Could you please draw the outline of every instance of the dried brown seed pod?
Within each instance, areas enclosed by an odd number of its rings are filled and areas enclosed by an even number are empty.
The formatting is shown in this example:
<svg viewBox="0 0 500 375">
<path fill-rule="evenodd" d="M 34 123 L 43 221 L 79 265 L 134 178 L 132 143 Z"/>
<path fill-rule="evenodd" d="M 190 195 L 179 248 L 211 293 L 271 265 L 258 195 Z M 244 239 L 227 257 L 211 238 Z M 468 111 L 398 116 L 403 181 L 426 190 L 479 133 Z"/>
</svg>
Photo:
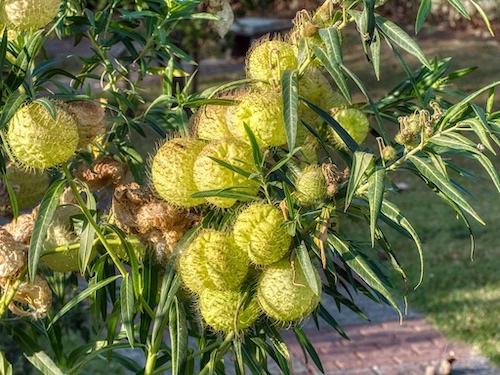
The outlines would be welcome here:
<svg viewBox="0 0 500 375">
<path fill-rule="evenodd" d="M 25 245 L 16 241 L 13 237 L 3 226 L 0 230 L 0 277 L 5 277 L 9 278 L 16 275 L 27 263 L 27 253 Z"/>
<path fill-rule="evenodd" d="M 128 166 L 124 163 L 117 161 L 110 156 L 106 156 L 94 162 L 92 168 L 89 168 L 86 164 L 81 164 L 74 172 L 74 176 L 79 179 L 86 182 L 91 190 L 100 190 L 110 186 L 115 186 L 119 184 L 128 172 Z"/>
<path fill-rule="evenodd" d="M 9 309 L 14 313 L 21 316 L 31 316 L 35 318 L 40 318 L 44 316 L 50 308 L 52 304 L 52 293 L 50 288 L 45 279 L 38 275 L 36 275 L 33 283 L 26 281 L 21 282 L 17 289 L 12 301 L 9 306 Z M 13 302 L 15 302 L 28 305 L 28 309 L 26 310 L 22 309 Z M 6 291 L 8 293 L 13 286 L 12 283 Z"/>
<path fill-rule="evenodd" d="M 29 213 L 19 215 L 17 220 L 13 220 L 2 227 L 12 236 L 15 241 L 27 245 L 30 243 L 35 221 L 36 213 L 37 212 L 33 211 Z"/>
<path fill-rule="evenodd" d="M 126 233 L 138 235 L 142 240 L 158 244 L 160 248 L 165 248 L 166 253 L 170 253 L 177 242 L 197 221 L 199 218 L 188 210 L 177 207 L 156 198 L 148 187 L 142 187 L 134 182 L 125 185 L 121 185 L 116 188 L 113 195 L 112 206 L 112 211 L 116 225 Z"/>
<path fill-rule="evenodd" d="M 106 114 L 105 107 L 99 102 L 77 101 L 65 103 L 65 109 L 74 117 L 77 122 L 77 125 L 79 137 L 79 142 L 77 146 L 77 149 L 83 148 L 90 144 L 96 137 L 104 131 L 106 123 Z"/>
</svg>

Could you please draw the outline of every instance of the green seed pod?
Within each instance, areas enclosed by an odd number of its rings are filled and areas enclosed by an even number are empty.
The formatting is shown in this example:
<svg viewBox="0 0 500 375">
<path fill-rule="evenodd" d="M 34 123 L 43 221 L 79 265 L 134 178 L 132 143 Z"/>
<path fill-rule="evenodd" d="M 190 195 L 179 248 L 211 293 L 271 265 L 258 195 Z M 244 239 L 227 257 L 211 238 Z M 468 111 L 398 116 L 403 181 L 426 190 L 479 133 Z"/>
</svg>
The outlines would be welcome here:
<svg viewBox="0 0 500 375">
<path fill-rule="evenodd" d="M 255 136 L 260 147 L 277 146 L 283 145 L 287 142 L 283 112 L 282 98 L 281 91 L 267 88 L 250 92 L 241 97 L 239 104 L 235 107 L 233 111 L 228 112 L 227 122 L 229 129 L 234 136 L 248 143 L 248 137 L 244 127 L 244 123 L 251 129 Z"/>
<path fill-rule="evenodd" d="M 195 115 L 194 122 L 194 126 L 198 138 L 206 140 L 216 140 L 233 136 L 229 130 L 226 121 L 226 114 L 230 106 L 216 105 L 206 105 L 199 108 Z"/>
<path fill-rule="evenodd" d="M 61 0 L 46 0 L 42 1 L 38 0 L 2 0 L 0 7 L 0 23 L 9 29 L 18 30 L 23 30 L 38 29 L 42 28 L 52 21 L 57 15 L 61 4 Z"/>
<path fill-rule="evenodd" d="M 197 237 L 193 241 L 180 256 L 178 265 L 179 273 L 184 284 L 187 289 L 195 293 L 199 294 L 205 289 L 228 290 L 235 290 L 239 289 L 248 272 L 249 266 L 249 260 L 246 252 L 237 247 L 231 234 L 212 230 L 209 230 L 202 233 Z"/>
<path fill-rule="evenodd" d="M 223 161 L 248 172 L 253 172 L 255 168 L 250 146 L 234 138 L 226 138 L 209 143 L 201 152 L 194 163 L 194 181 L 199 191 L 214 190 L 222 190 L 226 189 L 232 192 L 240 192 L 253 195 L 256 195 L 258 191 L 258 183 L 220 164 L 211 158 Z M 205 199 L 210 203 L 222 208 L 228 208 L 234 205 L 238 199 L 232 198 L 213 196 Z"/>
<path fill-rule="evenodd" d="M 301 205 L 308 206 L 318 203 L 326 197 L 327 191 L 327 187 L 326 180 L 321 167 L 314 164 L 315 165 L 310 165 L 305 168 L 298 177 L 295 183 L 295 196 Z"/>
<path fill-rule="evenodd" d="M 397 158 L 397 152 L 395 148 L 391 146 L 388 146 L 384 147 L 381 154 L 382 158 L 386 161 L 391 161 Z"/>
<path fill-rule="evenodd" d="M 341 109 L 333 116 L 338 123 L 344 128 L 357 144 L 361 144 L 366 138 L 370 130 L 369 121 L 366 115 L 360 110 L 353 108 L 348 108 L 346 109 Z M 347 149 L 346 145 L 339 135 L 331 128 L 329 128 L 332 139 L 336 146 L 340 149 Z"/>
<path fill-rule="evenodd" d="M 55 166 L 68 160 L 76 151 L 79 140 L 77 124 L 72 115 L 66 112 L 61 104 L 57 101 L 53 101 L 56 111 L 56 117 L 54 120 L 45 107 L 38 103 L 29 103 L 20 108 L 14 115 L 8 124 L 7 141 L 11 152 L 16 160 L 23 165 L 28 168 L 43 170 Z"/>
<path fill-rule="evenodd" d="M 199 307 L 201 315 L 207 324 L 217 331 L 227 332 L 235 330 L 242 330 L 247 328 L 253 324 L 259 317 L 261 313 L 259 305 L 255 298 L 251 297 L 249 301 L 244 301 L 244 294 L 239 291 L 221 291 L 205 289 L 200 295 L 199 300 Z"/>
<path fill-rule="evenodd" d="M 284 259 L 276 263 L 267 267 L 263 272 L 257 286 L 257 297 L 260 305 L 264 313 L 271 318 L 277 321 L 285 323 L 297 321 L 306 317 L 316 309 L 321 297 L 315 294 L 308 284 L 303 272 L 298 261 L 294 261 L 295 267 L 295 271 L 292 267 L 288 259 Z M 321 289 L 321 281 L 317 271 L 315 275 L 319 289 Z"/>
<path fill-rule="evenodd" d="M 247 78 L 262 81 L 269 82 L 275 85 L 279 85 L 281 80 L 281 76 L 285 70 L 293 70 L 297 68 L 297 59 L 292 46 L 284 41 L 276 40 L 266 40 L 262 39 L 255 43 L 249 51 L 246 62 L 246 72 Z"/>
<path fill-rule="evenodd" d="M 247 251 L 250 259 L 254 264 L 261 265 L 268 265 L 276 262 L 285 256 L 289 249 L 292 239 L 284 225 L 285 220 L 281 211 L 275 206 L 261 203 L 257 203 L 249 206 L 238 215 L 234 224 L 233 233 L 236 244 L 245 251 Z"/>
<path fill-rule="evenodd" d="M 44 242 L 41 260 L 45 265 L 54 271 L 63 273 L 68 272 L 79 271 L 79 246 L 73 246 L 69 247 L 70 244 L 77 245 L 79 238 L 73 229 L 72 216 L 82 212 L 78 207 L 71 205 L 67 206 L 60 206 L 55 213 L 52 221 L 48 229 L 46 238 Z M 94 259 L 97 253 L 93 248 L 91 258 Z M 67 249 L 63 249 L 66 245 Z"/>
<path fill-rule="evenodd" d="M 162 146 L 158 150 L 153 159 L 151 170 L 151 178 L 154 188 L 160 197 L 170 203 L 176 205 L 183 207 L 193 207 L 204 203 L 206 200 L 199 198 L 191 198 L 192 194 L 199 191 L 193 178 L 193 171 L 195 160 L 206 145 L 203 141 L 189 138 L 176 138 L 168 141 Z"/>
<path fill-rule="evenodd" d="M 6 172 L 7 178 L 14 189 L 16 193 L 17 202 L 20 209 L 23 209 L 32 207 L 40 201 L 49 186 L 49 177 L 46 171 L 31 171 L 20 168 L 13 163 L 9 163 L 6 168 Z"/>
<path fill-rule="evenodd" d="M 343 96 L 333 89 L 328 79 L 319 68 L 308 68 L 299 81 L 299 95 L 303 97 L 316 106 L 326 111 L 343 106 L 346 102 Z M 298 117 L 305 120 L 308 124 L 317 129 L 324 123 L 324 119 L 314 111 L 308 107 L 303 102 L 299 102 Z M 300 136 L 300 129 L 298 135 L 298 140 Z M 308 133 L 304 126 L 302 128 Z"/>
</svg>

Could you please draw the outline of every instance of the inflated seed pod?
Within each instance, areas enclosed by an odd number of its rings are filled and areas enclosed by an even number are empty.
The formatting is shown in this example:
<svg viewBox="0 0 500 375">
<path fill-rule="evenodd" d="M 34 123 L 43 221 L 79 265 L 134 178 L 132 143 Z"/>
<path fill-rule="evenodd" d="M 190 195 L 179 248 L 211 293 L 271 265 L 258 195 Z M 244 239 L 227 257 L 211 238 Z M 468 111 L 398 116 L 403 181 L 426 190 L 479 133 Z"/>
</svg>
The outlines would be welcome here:
<svg viewBox="0 0 500 375">
<path fill-rule="evenodd" d="M 245 301 L 245 295 L 239 291 L 225 291 L 205 289 L 199 296 L 199 310 L 205 322 L 215 330 L 225 332 L 236 330 L 242 330 L 252 325 L 260 317 L 261 310 L 257 301 L 252 295 L 249 301 Z"/>
<path fill-rule="evenodd" d="M 312 205 L 319 202 L 326 197 L 327 191 L 327 183 L 321 167 L 315 164 L 306 167 L 297 178 L 295 185 L 296 190 L 294 194 L 301 205 L 306 206 Z"/>
<path fill-rule="evenodd" d="M 200 140 L 189 138 L 175 138 L 168 141 L 159 148 L 153 159 L 151 167 L 151 179 L 155 190 L 161 198 L 172 204 L 183 207 L 193 207 L 205 203 L 204 199 L 191 197 L 192 193 L 199 192 L 193 177 L 194 162 L 207 143 Z"/>
<path fill-rule="evenodd" d="M 77 123 L 73 116 L 66 111 L 60 102 L 52 101 L 56 110 L 56 117 L 54 120 L 45 107 L 40 104 L 35 102 L 29 103 L 21 107 L 14 115 L 8 124 L 7 139 L 8 146 L 16 161 L 28 168 L 43 170 L 53 167 L 66 161 L 73 155 L 77 148 L 79 137 Z"/>
<path fill-rule="evenodd" d="M 9 163 L 6 167 L 6 174 L 9 181 L 16 193 L 17 202 L 20 209 L 30 208 L 39 202 L 44 195 L 49 185 L 49 176 L 46 171 L 32 170 L 27 170 L 18 166 L 13 163 Z"/>
<path fill-rule="evenodd" d="M 246 74 L 248 78 L 268 82 L 270 82 L 275 85 L 280 85 L 281 77 L 285 70 L 293 70 L 297 68 L 297 60 L 293 47 L 289 44 L 280 40 L 269 40 L 264 38 L 255 43 L 249 51 L 246 62 Z"/>
<path fill-rule="evenodd" d="M 214 141 L 205 146 L 196 159 L 194 163 L 193 176 L 196 186 L 199 191 L 215 190 L 225 190 L 233 192 L 239 192 L 252 195 L 256 195 L 258 191 L 258 183 L 231 169 L 213 159 L 222 161 L 250 173 L 254 172 L 255 168 L 250 146 L 240 140 L 233 138 L 226 138 L 218 141 Z M 232 206 L 236 203 L 237 199 L 233 198 L 214 196 L 205 198 L 209 203 L 222 208 L 228 208 Z"/>
<path fill-rule="evenodd" d="M 249 206 L 242 211 L 236 218 L 233 229 L 233 233 L 236 244 L 243 250 L 248 252 L 249 257 L 252 262 L 257 265 L 268 265 L 279 261 L 289 250 L 292 239 L 287 230 L 287 228 L 284 224 L 285 220 L 281 211 L 276 207 L 272 205 L 260 203 L 256 203 Z"/>
<path fill-rule="evenodd" d="M 306 317 L 315 310 L 320 300 L 320 296 L 316 295 L 307 282 L 307 281 L 298 261 L 294 261 L 294 269 L 288 259 L 284 259 L 265 268 L 258 283 L 257 290 L 257 298 L 264 313 L 271 318 L 279 322 L 284 323 L 297 321 Z M 315 273 L 317 285 L 321 291 L 321 281 L 318 273 Z"/>
<path fill-rule="evenodd" d="M 333 117 L 347 132 L 357 144 L 361 144 L 366 138 L 370 130 L 369 120 L 363 112 L 354 108 L 347 108 L 345 109 L 340 109 Z M 347 149 L 345 142 L 341 138 L 332 128 L 329 128 L 333 143 L 340 149 Z"/>
<path fill-rule="evenodd" d="M 283 145 L 287 142 L 283 112 L 282 95 L 279 90 L 268 88 L 262 88 L 262 89 L 251 91 L 239 98 L 239 104 L 232 110 L 228 112 L 229 117 L 227 122 L 229 129 L 234 136 L 249 143 L 249 139 L 244 127 L 244 123 L 251 129 L 260 147 L 277 146 Z"/>
<path fill-rule="evenodd" d="M 0 4 L 0 23 L 9 29 L 21 31 L 22 30 L 38 29 L 42 28 L 52 21 L 56 16 L 59 10 L 61 4 L 61 0 L 3 0 Z"/>
<path fill-rule="evenodd" d="M 185 287 L 192 292 L 199 294 L 205 289 L 228 290 L 238 290 L 246 277 L 249 269 L 249 260 L 246 252 L 237 247 L 231 233 L 222 232 L 213 230 L 207 230 L 194 239 L 190 245 L 181 253 L 178 263 L 178 267 L 181 278 Z"/>
</svg>

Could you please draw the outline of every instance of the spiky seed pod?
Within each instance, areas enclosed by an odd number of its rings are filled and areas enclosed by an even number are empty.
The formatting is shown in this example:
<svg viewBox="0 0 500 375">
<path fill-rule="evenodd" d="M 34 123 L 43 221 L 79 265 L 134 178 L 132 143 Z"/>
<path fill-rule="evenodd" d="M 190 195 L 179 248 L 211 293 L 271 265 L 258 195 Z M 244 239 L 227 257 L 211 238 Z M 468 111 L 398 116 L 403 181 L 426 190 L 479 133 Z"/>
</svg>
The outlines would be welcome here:
<svg viewBox="0 0 500 375">
<path fill-rule="evenodd" d="M 327 193 L 327 187 L 326 180 L 321 167 L 317 165 L 308 165 L 301 173 L 298 177 L 295 183 L 295 188 L 296 190 L 294 194 L 301 205 L 306 206 L 316 204 L 325 198 Z"/>
<path fill-rule="evenodd" d="M 238 215 L 234 224 L 233 233 L 236 244 L 245 251 L 247 251 L 250 259 L 254 264 L 265 266 L 276 262 L 282 258 L 288 252 L 292 239 L 284 225 L 285 220 L 281 211 L 275 206 L 261 203 L 257 203 L 249 206 Z"/>
<path fill-rule="evenodd" d="M 206 289 L 199 295 L 199 309 L 204 321 L 216 331 L 227 332 L 235 330 L 242 330 L 250 327 L 259 317 L 261 312 L 257 299 L 251 296 L 249 301 L 244 300 L 244 294 L 239 291 L 221 291 Z"/>
<path fill-rule="evenodd" d="M 218 105 L 206 105 L 201 107 L 200 107 L 194 116 L 194 120 L 193 125 L 198 138 L 206 140 L 216 140 L 233 136 L 229 130 L 226 121 L 226 114 L 230 106 Z"/>
<path fill-rule="evenodd" d="M 103 133 L 106 123 L 106 110 L 102 103 L 98 102 L 77 101 L 65 103 L 65 108 L 68 113 L 72 114 L 77 122 L 79 135 L 79 142 L 77 146 L 78 149 L 83 148 L 90 144 L 97 136 Z"/>
<path fill-rule="evenodd" d="M 386 161 L 391 161 L 397 158 L 397 152 L 395 148 L 391 146 L 385 146 L 382 151 L 381 154 L 382 158 Z"/>
<path fill-rule="evenodd" d="M 13 163 L 9 163 L 6 167 L 6 174 L 9 181 L 16 192 L 17 203 L 20 209 L 30 208 L 39 202 L 45 193 L 49 185 L 49 176 L 46 171 L 28 170 L 19 167 Z"/>
<path fill-rule="evenodd" d="M 307 281 L 298 261 L 294 261 L 294 269 L 288 259 L 284 259 L 265 268 L 258 283 L 257 290 L 257 298 L 262 309 L 265 314 L 276 321 L 284 323 L 297 321 L 306 317 L 315 310 L 320 300 L 320 296 L 316 295 L 310 287 Z M 315 275 L 319 290 L 321 290 L 321 281 L 317 271 Z"/>
<path fill-rule="evenodd" d="M 268 40 L 268 37 L 265 37 L 253 44 L 247 55 L 246 66 L 246 72 L 247 78 L 263 81 L 276 85 L 280 84 L 282 74 L 287 70 L 293 70 L 297 68 L 297 59 L 293 47 L 289 44 L 280 40 Z"/>
<path fill-rule="evenodd" d="M 8 124 L 7 138 L 8 146 L 15 159 L 25 167 L 42 170 L 55 166 L 68 160 L 76 151 L 79 138 L 76 120 L 74 119 L 72 115 L 65 111 L 60 102 L 52 101 L 56 110 L 56 117 L 54 120 L 45 107 L 38 103 L 29 103 L 21 107 L 14 115 Z"/>
<path fill-rule="evenodd" d="M 346 102 L 343 96 L 334 90 L 328 79 L 319 68 L 309 67 L 304 73 L 299 82 L 299 95 L 303 97 L 316 106 L 327 111 L 333 108 L 337 108 L 345 105 Z M 299 118 L 303 119 L 310 125 L 318 129 L 325 121 L 314 111 L 308 107 L 302 102 L 299 103 L 298 114 Z M 303 127 L 299 127 L 304 129 L 308 134 L 309 132 Z M 298 139 L 300 135 L 300 131 L 299 130 Z"/>
<path fill-rule="evenodd" d="M 16 241 L 10 233 L 5 229 L 0 227 L 0 278 L 9 278 L 16 275 L 27 263 L 27 249 L 25 245 Z"/>
<path fill-rule="evenodd" d="M 281 91 L 268 88 L 263 88 L 258 90 L 252 91 L 241 97 L 239 103 L 234 109 L 227 114 L 230 115 L 227 122 L 229 129 L 234 136 L 249 143 L 248 137 L 244 127 L 244 123 L 252 130 L 260 147 L 277 146 L 283 145 L 287 142 L 283 112 L 282 98 Z"/>
<path fill-rule="evenodd" d="M 205 200 L 200 198 L 191 198 L 192 194 L 199 191 L 193 178 L 193 170 L 196 159 L 207 143 L 200 140 L 189 138 L 175 138 L 168 141 L 162 146 L 158 150 L 153 159 L 151 170 L 151 178 L 154 188 L 160 197 L 170 203 L 176 205 L 183 207 L 193 207 L 205 203 Z"/>
<path fill-rule="evenodd" d="M 69 245 L 78 242 L 78 236 L 73 229 L 72 216 L 81 213 L 79 208 L 72 205 L 58 207 L 55 213 L 52 221 L 47 231 L 47 235 L 44 242 L 41 261 L 48 267 L 54 271 L 63 273 L 68 272 L 79 271 L 79 248 L 75 246 L 70 248 Z M 94 249 L 90 258 L 93 259 L 97 255 Z"/>
<path fill-rule="evenodd" d="M 195 293 L 200 294 L 204 289 L 229 290 L 238 290 L 245 278 L 249 269 L 249 261 L 247 253 L 239 248 L 235 243 L 232 234 L 213 230 L 208 230 L 197 236 L 184 252 L 180 255 L 179 262 L 179 272 L 186 288 Z"/>
<path fill-rule="evenodd" d="M 61 0 L 46 0 L 42 1 L 38 0 L 3 0 L 0 4 L 0 23 L 9 29 L 21 31 L 22 30 L 39 29 L 44 27 L 56 17 L 61 4 Z"/>
<path fill-rule="evenodd" d="M 52 305 L 52 292 L 46 280 L 37 274 L 33 283 L 26 281 L 21 282 L 17 289 L 13 298 L 13 302 L 9 305 L 9 309 L 14 313 L 21 316 L 31 316 L 36 319 L 44 317 Z M 34 311 L 27 310 L 23 310 L 14 304 L 15 302 L 27 305 L 29 309 L 34 309 Z M 8 288 L 9 292 L 12 285 Z"/>
<path fill-rule="evenodd" d="M 361 144 L 366 138 L 370 129 L 369 121 L 366 115 L 360 110 L 353 108 L 348 108 L 344 109 L 340 109 L 333 117 L 347 132 L 357 144 Z M 340 149 L 347 149 L 345 142 L 341 138 L 332 128 L 329 128 L 332 139 L 335 145 Z"/>
<path fill-rule="evenodd" d="M 208 144 L 199 155 L 194 164 L 194 180 L 199 191 L 214 190 L 222 190 L 227 189 L 232 192 L 239 192 L 252 195 L 256 195 L 258 191 L 258 183 L 222 165 L 213 159 L 217 159 L 248 172 L 252 173 L 255 168 L 250 146 L 234 138 L 226 138 L 218 141 L 214 141 Z M 205 199 L 210 203 L 221 208 L 228 208 L 234 205 L 238 199 L 213 196 Z"/>
</svg>

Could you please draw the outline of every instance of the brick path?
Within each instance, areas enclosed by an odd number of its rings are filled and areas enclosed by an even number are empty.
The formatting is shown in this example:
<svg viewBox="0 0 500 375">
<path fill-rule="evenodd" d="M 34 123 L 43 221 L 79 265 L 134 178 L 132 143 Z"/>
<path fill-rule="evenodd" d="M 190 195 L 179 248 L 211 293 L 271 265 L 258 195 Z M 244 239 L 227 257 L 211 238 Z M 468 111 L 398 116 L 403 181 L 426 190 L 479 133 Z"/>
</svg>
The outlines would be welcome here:
<svg viewBox="0 0 500 375">
<path fill-rule="evenodd" d="M 436 367 L 453 352 L 456 359 L 452 366 L 451 375 L 500 375 L 500 368 L 492 368 L 488 360 L 463 343 L 456 343 L 445 340 L 431 324 L 427 323 L 423 317 L 413 313 L 406 317 L 401 325 L 393 308 L 377 304 L 361 296 L 357 296 L 356 301 L 371 318 L 372 322 L 365 322 L 349 311 L 344 311 L 340 314 L 330 310 L 351 340 L 344 339 L 330 327 L 323 325 L 319 331 L 309 322 L 304 329 L 322 361 L 325 375 L 439 375 L 439 372 L 427 372 L 429 366 Z M 295 375 L 316 375 L 321 373 L 310 358 L 305 362 L 303 352 L 291 331 L 283 334 L 293 357 Z"/>
</svg>

